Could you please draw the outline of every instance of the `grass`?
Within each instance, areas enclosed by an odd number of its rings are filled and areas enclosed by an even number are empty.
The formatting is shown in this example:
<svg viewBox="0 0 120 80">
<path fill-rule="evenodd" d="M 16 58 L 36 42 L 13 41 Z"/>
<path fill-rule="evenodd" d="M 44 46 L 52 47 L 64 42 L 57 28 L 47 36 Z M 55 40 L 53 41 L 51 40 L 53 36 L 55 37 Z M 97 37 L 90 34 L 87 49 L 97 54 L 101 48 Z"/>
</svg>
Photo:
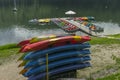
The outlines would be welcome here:
<svg viewBox="0 0 120 80">
<path fill-rule="evenodd" d="M 6 58 L 12 55 L 17 53 L 19 49 L 20 48 L 11 48 L 13 49 L 8 49 L 0 50 L 0 58 Z"/>
<path fill-rule="evenodd" d="M 16 43 L 12 43 L 14 44 L 8 44 L 0 46 L 0 57 L 7 57 L 11 55 L 16 54 L 19 49 L 19 48 Z M 91 45 L 100 44 L 109 44 L 107 45 L 112 44 L 120 44 L 120 40 L 113 39 L 103 38 L 92 37 L 91 41 L 90 42 Z M 108 35 L 110 36 L 118 38 L 120 38 L 120 34 L 115 34 L 117 35 Z"/>
<path fill-rule="evenodd" d="M 92 38 L 90 42 L 90 44 L 94 45 L 97 44 L 108 44 L 106 45 L 113 44 L 120 44 L 120 40 L 114 39 L 103 38 L 99 38 L 93 37 Z"/>
<path fill-rule="evenodd" d="M 6 58 L 12 55 L 17 53 L 19 49 L 19 47 L 15 44 L 6 44 L 8 45 L 4 45 L 0 46 L 0 58 Z"/>
<path fill-rule="evenodd" d="M 120 34 L 116 34 L 114 35 L 110 35 L 108 36 L 113 37 L 120 38 Z"/>
<path fill-rule="evenodd" d="M 14 43 L 15 44 L 8 44 L 0 46 L 0 59 L 7 58 L 11 56 L 12 55 L 16 54 L 20 48 L 16 46 L 18 45 Z M 91 41 L 90 42 L 91 45 L 99 44 L 100 45 L 104 44 L 108 45 L 115 44 L 120 44 L 120 40 L 114 39 L 102 38 L 92 37 Z M 120 78 L 120 73 L 116 73 L 118 74 L 113 74 L 104 78 L 98 79 L 96 80 L 119 80 Z M 120 38 L 120 34 L 115 34 L 117 35 L 108 35 L 111 37 Z M 114 58 L 115 60 L 120 63 L 120 59 L 119 59 L 115 57 Z"/>
<path fill-rule="evenodd" d="M 107 76 L 103 78 L 102 78 L 96 80 L 120 80 L 120 73 L 115 73 L 117 74 L 114 74 Z"/>
<path fill-rule="evenodd" d="M 0 46 L 0 50 L 12 49 L 13 48 L 18 48 L 17 44 L 15 43 L 11 44 L 8 44 Z"/>
<path fill-rule="evenodd" d="M 92 45 L 97 44 L 108 44 L 106 45 L 113 44 L 120 44 L 120 39 L 114 39 L 110 38 L 112 39 L 108 38 L 104 38 L 92 37 L 90 42 Z M 115 34 L 117 35 L 109 35 L 109 37 L 120 38 L 120 34 Z"/>
<path fill-rule="evenodd" d="M 120 68 L 119 70 L 120 66 L 120 58 L 115 56 L 116 55 L 112 55 L 112 59 L 116 61 L 116 64 L 113 66 L 118 66 L 118 72 L 117 73 L 106 76 L 103 78 L 99 78 L 96 80 L 120 80 Z"/>
</svg>

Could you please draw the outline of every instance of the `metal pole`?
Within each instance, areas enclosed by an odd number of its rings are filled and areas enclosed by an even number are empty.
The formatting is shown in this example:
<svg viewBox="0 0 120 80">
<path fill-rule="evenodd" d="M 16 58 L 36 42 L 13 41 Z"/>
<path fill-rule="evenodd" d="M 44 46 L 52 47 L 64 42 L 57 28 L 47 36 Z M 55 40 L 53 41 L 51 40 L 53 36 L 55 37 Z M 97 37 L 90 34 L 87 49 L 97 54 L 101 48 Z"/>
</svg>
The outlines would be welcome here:
<svg viewBox="0 0 120 80">
<path fill-rule="evenodd" d="M 48 60 L 48 54 L 46 54 L 46 80 L 49 80 L 49 70 L 48 63 L 49 65 Z"/>
</svg>

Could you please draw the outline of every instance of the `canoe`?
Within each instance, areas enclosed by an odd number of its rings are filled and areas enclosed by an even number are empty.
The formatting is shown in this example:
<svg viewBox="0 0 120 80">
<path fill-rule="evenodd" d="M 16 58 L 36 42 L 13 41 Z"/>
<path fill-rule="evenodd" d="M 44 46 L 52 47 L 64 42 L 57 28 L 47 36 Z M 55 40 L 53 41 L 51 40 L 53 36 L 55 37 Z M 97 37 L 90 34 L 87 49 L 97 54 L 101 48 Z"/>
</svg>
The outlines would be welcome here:
<svg viewBox="0 0 120 80">
<path fill-rule="evenodd" d="M 83 63 L 85 61 L 89 61 L 91 58 L 88 56 L 84 56 L 82 57 L 73 58 L 65 59 L 61 60 L 52 62 L 48 64 L 49 70 L 51 70 L 57 67 L 60 67 L 66 65 L 72 64 Z M 42 72 L 45 72 L 46 70 L 46 64 L 36 67 L 33 67 L 28 70 L 24 75 L 26 77 L 28 77 L 32 75 L 38 74 Z"/>
<path fill-rule="evenodd" d="M 21 47 L 27 44 L 29 44 L 37 42 L 44 40 L 55 38 L 60 37 L 67 36 L 71 34 L 58 35 L 50 34 L 52 35 L 47 35 L 34 37 L 30 39 L 24 40 L 18 43 L 17 45 Z"/>
<path fill-rule="evenodd" d="M 51 62 L 52 61 L 56 61 L 62 59 L 73 57 L 77 57 L 84 56 L 90 54 L 90 52 L 87 48 L 87 50 L 81 50 L 77 51 L 79 50 L 72 51 L 68 51 L 57 53 L 53 55 L 51 55 L 48 57 L 48 61 Z M 41 57 L 43 58 L 36 58 L 35 60 L 31 60 L 28 62 L 27 63 L 24 67 L 24 68 L 28 68 L 40 65 L 42 65 L 46 63 L 46 57 Z"/>
<path fill-rule="evenodd" d="M 71 44 L 63 46 L 53 47 L 55 48 L 50 48 L 43 50 L 36 51 L 30 52 L 24 57 L 24 60 L 30 60 L 39 58 L 46 55 L 47 54 L 57 53 L 60 52 L 68 50 L 81 50 L 86 48 L 90 48 L 90 44 L 88 43 L 83 43 L 81 44 Z"/>
<path fill-rule="evenodd" d="M 74 70 L 81 69 L 88 67 L 90 67 L 92 65 L 88 62 L 84 62 L 86 63 L 82 63 L 73 65 L 72 64 L 70 65 L 61 67 L 56 69 L 50 70 L 48 74 L 50 75 L 48 76 L 51 76 L 61 73 Z M 46 72 L 42 73 L 41 73 L 37 75 L 30 76 L 28 80 L 41 80 L 42 78 L 46 76 Z"/>
<path fill-rule="evenodd" d="M 64 37 L 56 38 L 47 40 L 41 41 L 31 44 L 25 46 L 21 48 L 19 52 L 23 52 L 21 53 L 27 52 L 41 50 L 48 49 L 46 48 L 61 46 L 71 44 L 76 44 L 85 42 L 90 40 L 90 37 L 88 36 L 66 36 Z"/>
</svg>

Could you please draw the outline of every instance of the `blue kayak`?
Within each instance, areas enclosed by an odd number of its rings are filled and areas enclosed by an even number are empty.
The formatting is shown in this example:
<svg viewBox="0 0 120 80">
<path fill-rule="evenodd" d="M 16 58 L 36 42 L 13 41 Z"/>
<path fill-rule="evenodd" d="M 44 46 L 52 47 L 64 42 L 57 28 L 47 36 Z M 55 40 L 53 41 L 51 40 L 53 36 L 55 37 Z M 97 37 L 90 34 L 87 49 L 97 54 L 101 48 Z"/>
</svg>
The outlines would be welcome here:
<svg viewBox="0 0 120 80">
<path fill-rule="evenodd" d="M 54 61 L 65 58 L 74 57 L 78 56 L 82 56 L 90 54 L 90 53 L 89 49 L 84 49 L 86 50 L 81 50 L 77 51 L 79 50 L 76 50 L 72 51 L 74 50 L 70 51 L 62 52 L 52 55 L 49 56 L 48 59 L 49 62 Z M 24 67 L 25 68 L 34 67 L 35 66 L 42 65 L 46 63 L 46 57 L 44 57 L 34 60 L 29 61 Z"/>
<path fill-rule="evenodd" d="M 29 60 L 39 58 L 42 56 L 46 56 L 44 55 L 48 53 L 49 54 L 50 54 L 63 51 L 68 50 L 72 50 L 70 49 L 75 50 L 77 50 L 75 49 L 80 50 L 85 48 L 89 48 L 90 46 L 90 44 L 88 43 L 83 43 L 81 44 L 75 44 L 63 46 L 55 47 L 56 48 L 51 48 L 44 50 L 37 51 L 33 52 L 29 52 L 24 58 L 24 60 Z"/>
<path fill-rule="evenodd" d="M 80 63 L 91 60 L 90 56 L 85 56 L 81 57 L 73 58 L 65 59 L 61 60 L 49 63 L 48 68 L 49 66 L 49 70 L 53 69 L 57 67 L 60 67 L 66 65 L 73 64 Z M 29 77 L 29 76 L 37 74 L 45 71 L 46 69 L 46 65 L 40 65 L 42 66 L 34 67 L 32 68 L 27 71 L 24 75 L 24 76 Z"/>
<path fill-rule="evenodd" d="M 88 62 L 84 62 L 86 63 L 75 64 L 75 65 L 72 64 L 68 66 L 61 67 L 51 70 L 50 70 L 48 74 L 50 75 L 48 76 L 52 76 L 60 73 L 74 70 L 86 68 L 86 67 L 90 67 L 92 65 Z M 37 75 L 34 75 L 30 76 L 28 80 L 40 80 L 44 77 L 46 76 L 46 72 L 44 72 Z"/>
</svg>

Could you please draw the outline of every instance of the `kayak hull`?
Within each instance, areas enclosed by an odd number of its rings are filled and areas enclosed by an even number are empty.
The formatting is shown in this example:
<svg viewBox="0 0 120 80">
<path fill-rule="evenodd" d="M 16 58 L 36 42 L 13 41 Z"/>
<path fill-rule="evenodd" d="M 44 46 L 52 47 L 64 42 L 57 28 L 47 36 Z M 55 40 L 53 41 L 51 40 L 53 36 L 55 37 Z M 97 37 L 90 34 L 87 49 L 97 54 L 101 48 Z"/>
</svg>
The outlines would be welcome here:
<svg viewBox="0 0 120 80">
<path fill-rule="evenodd" d="M 56 38 L 42 41 L 27 45 L 21 48 L 22 49 L 18 52 L 28 52 L 33 51 L 46 49 L 50 47 L 54 47 L 61 46 L 65 45 L 72 44 L 82 43 L 90 40 L 90 37 L 88 36 L 66 36 L 64 37 Z"/>
<path fill-rule="evenodd" d="M 62 46 L 54 47 L 55 48 L 50 48 L 43 50 L 41 50 L 30 52 L 24 57 L 24 60 L 30 60 L 39 58 L 46 55 L 47 54 L 49 54 L 50 56 L 50 54 L 63 52 L 69 50 L 67 51 L 72 50 L 81 50 L 86 48 L 90 48 L 90 44 L 88 43 L 83 43 L 81 44 L 74 44 Z"/>
<path fill-rule="evenodd" d="M 48 73 L 50 77 L 51 76 L 64 72 L 69 71 L 80 69 L 82 69 L 88 67 L 90 67 L 91 66 L 89 62 L 85 62 L 85 63 L 78 64 L 72 65 L 72 64 L 68 66 L 61 67 L 56 69 L 54 69 L 48 72 L 50 73 Z M 30 76 L 28 80 L 39 80 L 43 78 L 45 75 L 46 77 L 46 72 L 36 75 Z"/>
</svg>

